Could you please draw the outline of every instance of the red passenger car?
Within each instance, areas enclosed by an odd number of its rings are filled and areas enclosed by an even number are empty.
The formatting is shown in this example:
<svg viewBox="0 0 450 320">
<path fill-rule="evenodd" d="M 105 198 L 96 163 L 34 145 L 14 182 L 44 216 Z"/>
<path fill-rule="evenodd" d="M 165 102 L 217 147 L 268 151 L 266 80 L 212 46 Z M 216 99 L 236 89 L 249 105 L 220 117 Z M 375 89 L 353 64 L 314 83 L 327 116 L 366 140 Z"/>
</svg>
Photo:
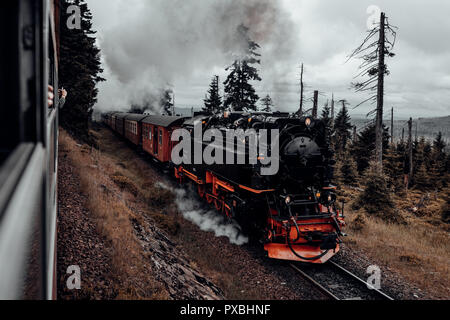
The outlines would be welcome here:
<svg viewBox="0 0 450 320">
<path fill-rule="evenodd" d="M 120 136 L 124 136 L 124 123 L 125 117 L 129 115 L 128 113 L 117 113 L 115 116 L 115 130 Z"/>
<path fill-rule="evenodd" d="M 142 123 L 140 122 L 149 116 L 138 114 L 130 114 L 125 117 L 124 128 L 125 136 L 127 140 L 128 140 L 135 145 L 140 146 L 142 143 Z"/>
<path fill-rule="evenodd" d="M 142 144 L 143 150 L 162 162 L 167 162 L 171 160 L 171 151 L 175 143 L 171 141 L 171 137 L 172 133 L 175 129 L 179 128 L 186 118 L 185 117 L 163 116 L 149 116 L 142 120 Z"/>
</svg>

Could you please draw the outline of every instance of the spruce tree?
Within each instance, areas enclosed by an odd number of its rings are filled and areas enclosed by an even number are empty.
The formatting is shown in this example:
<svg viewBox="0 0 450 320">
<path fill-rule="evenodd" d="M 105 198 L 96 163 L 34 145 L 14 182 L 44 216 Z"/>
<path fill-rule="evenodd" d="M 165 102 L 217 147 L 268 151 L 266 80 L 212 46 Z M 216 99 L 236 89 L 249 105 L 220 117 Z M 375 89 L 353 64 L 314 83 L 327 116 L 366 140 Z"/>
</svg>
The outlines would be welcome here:
<svg viewBox="0 0 450 320">
<path fill-rule="evenodd" d="M 342 101 L 343 106 L 337 116 L 335 120 L 334 131 L 335 129 L 334 142 L 335 148 L 338 155 L 342 155 L 345 151 L 347 147 L 348 142 L 351 137 L 351 128 L 352 130 L 351 120 L 350 116 L 349 116 L 345 101 Z"/>
<path fill-rule="evenodd" d="M 352 148 L 352 154 L 356 160 L 359 173 L 362 173 L 367 169 L 372 158 L 375 152 L 376 128 L 375 124 L 370 124 L 359 134 L 357 139 Z M 385 154 L 389 146 L 389 134 L 388 130 L 384 125 L 383 130 L 383 149 Z"/>
<path fill-rule="evenodd" d="M 237 111 L 241 111 L 245 109 L 252 110 L 257 110 L 256 104 L 259 98 L 255 90 L 250 81 L 261 81 L 258 71 L 253 65 L 261 64 L 259 59 L 260 55 L 256 51 L 261 47 L 251 39 L 248 33 L 249 29 L 243 25 L 240 25 L 237 30 L 238 38 L 238 43 L 242 43 L 244 47 L 243 51 L 226 71 L 230 71 L 229 75 L 224 83 L 226 96 L 224 103 L 225 108 Z"/>
<path fill-rule="evenodd" d="M 204 101 L 205 106 L 203 108 L 203 112 L 211 114 L 215 114 L 220 112 L 224 110 L 223 108 L 222 99 L 220 95 L 219 82 L 219 76 L 214 76 L 210 85 L 206 99 Z"/>
<path fill-rule="evenodd" d="M 346 151 L 343 156 L 342 162 L 339 167 L 340 172 L 341 182 L 345 184 L 345 185 L 354 186 L 357 184 L 357 167 L 356 163 L 353 158 L 348 151 Z"/>
<path fill-rule="evenodd" d="M 446 145 L 442 138 L 442 134 L 440 131 L 433 142 L 431 160 L 431 171 L 433 183 L 436 188 L 440 188 L 446 185 L 448 171 L 447 166 L 447 156 L 445 150 Z"/>
<path fill-rule="evenodd" d="M 391 145 L 388 149 L 383 149 L 385 150 L 384 161 L 384 170 L 388 180 L 388 187 L 392 190 L 398 192 L 403 190 L 403 173 L 404 175 L 403 166 L 404 152 L 397 149 L 395 145 Z"/>
<path fill-rule="evenodd" d="M 261 100 L 263 107 L 261 110 L 261 111 L 266 112 L 272 112 L 273 102 L 270 96 L 267 93 L 266 97 L 261 99 Z"/>
<path fill-rule="evenodd" d="M 332 124 L 333 120 L 331 117 L 331 109 L 328 103 L 328 101 L 325 105 L 323 111 L 322 109 L 321 119 L 325 124 L 327 129 L 331 132 L 333 128 L 332 129 Z"/>
<path fill-rule="evenodd" d="M 363 208 L 365 209 L 367 213 L 377 216 L 387 221 L 394 222 L 398 222 L 399 218 L 394 210 L 395 206 L 391 197 L 387 184 L 387 180 L 385 175 L 379 173 L 379 168 L 376 168 L 378 164 L 372 161 L 365 173 L 363 178 L 364 184 L 364 190 L 358 197 L 353 207 L 356 209 Z"/>
<path fill-rule="evenodd" d="M 73 134 L 82 139 L 89 141 L 88 129 L 94 106 L 97 101 L 98 90 L 96 87 L 97 83 L 106 80 L 99 76 L 103 71 L 101 67 L 100 54 L 100 50 L 96 45 L 95 31 L 92 28 L 92 15 L 86 2 L 82 0 L 63 0 L 61 3 L 61 10 L 60 49 L 60 58 L 59 81 L 60 87 L 64 87 L 69 93 L 66 103 L 60 114 L 61 125 Z M 81 16 L 81 29 L 69 29 L 65 23 L 70 17 L 71 13 L 67 13 L 67 8 L 71 5 L 76 5 L 80 8 Z"/>
</svg>

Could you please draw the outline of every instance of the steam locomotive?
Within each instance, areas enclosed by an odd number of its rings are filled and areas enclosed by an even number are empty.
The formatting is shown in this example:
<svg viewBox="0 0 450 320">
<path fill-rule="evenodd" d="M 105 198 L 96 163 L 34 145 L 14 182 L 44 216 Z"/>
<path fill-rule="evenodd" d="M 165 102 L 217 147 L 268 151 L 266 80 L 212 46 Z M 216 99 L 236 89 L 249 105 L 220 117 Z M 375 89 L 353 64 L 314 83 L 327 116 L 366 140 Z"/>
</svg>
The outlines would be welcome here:
<svg viewBox="0 0 450 320">
<path fill-rule="evenodd" d="M 196 186 L 199 196 L 229 219 L 234 219 L 253 237 L 263 241 L 265 250 L 270 258 L 315 263 L 324 263 L 339 251 L 340 238 L 345 235 L 342 230 L 345 225 L 343 212 L 337 209 L 335 188 L 332 184 L 334 162 L 326 126 L 323 121 L 309 117 L 300 117 L 279 113 L 226 112 L 222 115 L 201 115 L 191 118 L 164 116 L 148 116 L 123 113 L 113 113 L 105 115 L 105 123 L 119 134 L 160 162 L 172 168 L 179 183 L 191 182 Z M 278 169 L 270 174 L 263 174 L 264 170 L 276 163 Z M 206 161 L 198 155 L 210 154 L 216 161 Z M 269 134 L 263 139 L 261 135 L 263 131 Z M 218 160 L 225 157 L 232 162 Z M 233 137 L 225 141 L 220 137 Z M 175 160 L 173 156 L 178 154 L 180 159 Z M 207 135 L 212 139 L 203 139 Z M 249 132 L 257 133 L 252 136 Z"/>
</svg>

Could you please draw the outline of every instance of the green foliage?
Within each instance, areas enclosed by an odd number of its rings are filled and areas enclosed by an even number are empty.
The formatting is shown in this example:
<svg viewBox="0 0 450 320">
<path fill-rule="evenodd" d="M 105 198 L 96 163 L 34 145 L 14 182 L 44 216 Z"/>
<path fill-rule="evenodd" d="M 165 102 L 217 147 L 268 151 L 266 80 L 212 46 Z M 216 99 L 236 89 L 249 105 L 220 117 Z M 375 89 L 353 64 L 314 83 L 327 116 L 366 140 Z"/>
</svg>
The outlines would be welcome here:
<svg viewBox="0 0 450 320">
<path fill-rule="evenodd" d="M 103 71 L 101 67 L 100 52 L 96 45 L 95 33 L 92 29 L 92 15 L 85 1 L 81 0 L 63 0 L 61 3 L 61 21 L 67 21 L 71 15 L 66 12 L 69 6 L 74 4 L 80 7 L 81 15 L 81 29 L 68 29 L 65 23 L 61 23 L 60 38 L 60 44 L 59 79 L 60 87 L 64 87 L 69 93 L 66 103 L 60 114 L 61 124 L 70 132 L 80 138 L 85 140 L 89 140 L 88 133 L 88 125 L 92 114 L 93 108 L 97 100 L 98 89 L 96 87 L 97 82 L 106 80 L 99 76 Z"/>
<path fill-rule="evenodd" d="M 375 124 L 372 124 L 367 127 L 359 134 L 357 139 L 352 148 L 352 155 L 354 156 L 357 163 L 358 172 L 363 173 L 368 167 L 372 157 L 375 151 L 376 129 Z M 388 129 L 383 125 L 383 150 L 385 154 L 389 146 L 389 136 Z"/>
<path fill-rule="evenodd" d="M 207 95 L 207 97 L 204 101 L 205 107 L 204 105 L 203 111 L 208 113 L 211 114 L 215 114 L 220 112 L 224 110 L 222 102 L 222 99 L 220 95 L 219 82 L 219 76 L 215 76 L 212 80 L 210 87 L 208 91 L 209 97 Z"/>
<path fill-rule="evenodd" d="M 334 131 L 335 129 L 334 140 L 333 138 L 336 152 L 338 156 L 342 155 L 345 151 L 347 147 L 348 142 L 351 137 L 351 132 L 352 126 L 350 121 L 351 121 L 345 101 L 342 101 L 343 105 L 335 120 Z"/>
<path fill-rule="evenodd" d="M 380 217 L 385 220 L 393 222 L 396 221 L 398 222 L 399 218 L 396 214 L 394 208 L 395 207 L 389 191 L 386 178 L 384 175 L 380 175 L 377 170 L 377 165 L 375 162 L 371 162 L 363 177 L 364 185 L 364 191 L 362 191 L 354 205 L 354 209 L 364 208 L 367 213 Z"/>
<path fill-rule="evenodd" d="M 249 37 L 248 33 L 249 29 L 243 25 L 238 26 L 238 38 L 239 43 L 243 43 L 245 48 L 243 54 L 238 57 L 231 66 L 225 70 L 230 71 L 230 73 L 224 83 L 226 96 L 224 104 L 226 108 L 236 111 L 241 111 L 245 109 L 252 110 L 257 110 L 256 104 L 259 98 L 255 90 L 250 81 L 261 81 L 258 71 L 253 65 L 260 64 L 259 55 L 256 51 L 260 46 Z"/>
<path fill-rule="evenodd" d="M 322 111 L 321 118 L 322 121 L 324 122 L 330 137 L 332 137 L 334 134 L 334 129 L 333 120 L 331 116 L 331 108 L 327 102 L 324 107 Z"/>
<path fill-rule="evenodd" d="M 404 190 L 403 177 L 404 179 L 404 172 L 403 168 L 404 164 L 404 152 L 398 149 L 394 146 L 389 146 L 389 148 L 385 149 L 384 148 L 385 154 L 383 161 L 383 165 L 385 173 L 387 177 L 388 186 L 390 190 L 397 192 Z"/>
<path fill-rule="evenodd" d="M 357 184 L 358 173 L 357 172 L 357 167 L 356 163 L 348 151 L 344 153 L 343 160 L 339 165 L 340 175 L 341 182 L 345 184 L 345 185 L 354 186 Z"/>
</svg>

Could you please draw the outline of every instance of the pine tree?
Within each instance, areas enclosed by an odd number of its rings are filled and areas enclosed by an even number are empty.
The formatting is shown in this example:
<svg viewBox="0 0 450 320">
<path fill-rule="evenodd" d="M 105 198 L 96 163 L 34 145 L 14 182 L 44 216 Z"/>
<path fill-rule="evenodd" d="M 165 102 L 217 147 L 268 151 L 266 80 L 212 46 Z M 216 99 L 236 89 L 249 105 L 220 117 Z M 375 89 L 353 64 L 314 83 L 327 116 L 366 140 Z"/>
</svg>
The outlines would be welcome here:
<svg viewBox="0 0 450 320">
<path fill-rule="evenodd" d="M 439 132 L 434 141 L 433 142 L 433 148 L 436 152 L 440 154 L 444 154 L 445 153 L 444 150 L 446 146 L 446 144 L 443 140 L 442 136 L 442 132 Z"/>
<path fill-rule="evenodd" d="M 447 157 L 445 151 L 446 145 L 442 138 L 442 134 L 440 131 L 433 142 L 431 158 L 431 174 L 433 183 L 436 188 L 440 188 L 446 184 L 446 180 L 448 171 L 447 166 Z"/>
<path fill-rule="evenodd" d="M 61 21 L 67 21 L 71 13 L 67 14 L 67 8 L 71 5 L 76 5 L 80 8 L 81 16 L 81 29 L 68 29 L 66 23 L 61 23 L 60 38 L 60 63 L 59 78 L 60 86 L 65 88 L 69 94 L 65 105 L 60 114 L 61 123 L 63 127 L 80 138 L 85 140 L 89 140 L 88 129 L 94 106 L 97 101 L 98 90 L 96 87 L 97 83 L 106 80 L 99 76 L 103 71 L 101 67 L 100 54 L 100 50 L 96 45 L 95 31 L 92 30 L 92 15 L 86 2 L 82 0 L 63 0 L 61 3 Z"/>
<path fill-rule="evenodd" d="M 327 102 L 327 104 L 324 107 L 323 111 L 322 109 L 321 119 L 325 124 L 327 132 L 327 139 L 329 143 L 331 148 L 334 149 L 334 147 L 333 143 L 334 143 L 333 138 L 335 133 L 334 128 L 334 123 L 333 119 L 331 115 L 331 109 Z"/>
<path fill-rule="evenodd" d="M 204 106 L 203 110 L 205 113 L 214 114 L 218 113 L 224 110 L 223 108 L 222 99 L 220 95 L 219 82 L 219 76 L 214 76 L 210 85 L 206 99 L 204 101 L 205 106 Z"/>
<path fill-rule="evenodd" d="M 332 121 L 333 119 L 331 117 L 331 109 L 328 103 L 328 102 L 324 105 L 324 109 L 322 110 L 321 119 L 325 124 L 327 128 L 331 133 L 332 130 Z"/>
<path fill-rule="evenodd" d="M 341 110 L 338 114 L 335 120 L 334 131 L 335 129 L 334 142 L 335 147 L 337 155 L 340 155 L 344 153 L 347 147 L 348 142 L 351 137 L 351 132 L 352 126 L 350 121 L 351 121 L 346 105 L 346 101 L 341 100 L 343 106 Z"/>
<path fill-rule="evenodd" d="M 364 184 L 364 191 L 358 196 L 357 200 L 354 204 L 354 209 L 364 208 L 369 214 L 377 216 L 387 221 L 394 222 L 400 222 L 400 217 L 396 215 L 395 208 L 391 195 L 387 186 L 387 180 L 385 176 L 379 173 L 379 169 L 374 161 L 372 161 L 365 173 L 363 178 Z"/>
<path fill-rule="evenodd" d="M 416 189 L 421 190 L 429 190 L 432 186 L 429 170 L 428 170 L 426 165 L 423 161 L 417 168 L 416 166 L 417 169 L 414 176 L 414 185 Z"/>
<path fill-rule="evenodd" d="M 375 151 L 375 139 L 376 141 L 375 132 L 376 128 L 375 124 L 370 124 L 359 134 L 357 139 L 352 148 L 352 153 L 357 163 L 358 171 L 359 173 L 363 173 L 367 169 Z M 383 127 L 383 149 L 385 153 L 389 145 L 389 135 L 387 127 Z"/>
<path fill-rule="evenodd" d="M 250 81 L 261 81 L 258 71 L 253 65 L 261 63 L 259 59 L 260 55 L 255 51 L 261 47 L 249 37 L 248 33 L 249 29 L 241 24 L 238 28 L 239 43 L 244 43 L 245 45 L 244 51 L 226 71 L 231 71 L 224 83 L 226 96 L 224 104 L 225 108 L 237 111 L 241 111 L 245 109 L 252 110 L 257 110 L 256 104 L 259 98 L 255 90 Z"/>
<path fill-rule="evenodd" d="M 345 185 L 354 186 L 357 184 L 357 167 L 356 163 L 353 158 L 348 151 L 346 151 L 343 156 L 341 163 L 339 167 L 340 172 L 341 182 L 345 184 Z"/>
<path fill-rule="evenodd" d="M 263 103 L 263 109 L 262 107 L 261 111 L 266 112 L 272 112 L 273 102 L 270 96 L 267 93 L 266 97 L 261 99 L 262 105 Z"/>
<path fill-rule="evenodd" d="M 398 192 L 403 190 L 403 181 L 404 173 L 403 166 L 404 152 L 398 150 L 393 144 L 387 149 L 383 149 L 385 150 L 384 161 L 384 168 L 388 181 L 388 187 L 392 190 Z"/>
</svg>

